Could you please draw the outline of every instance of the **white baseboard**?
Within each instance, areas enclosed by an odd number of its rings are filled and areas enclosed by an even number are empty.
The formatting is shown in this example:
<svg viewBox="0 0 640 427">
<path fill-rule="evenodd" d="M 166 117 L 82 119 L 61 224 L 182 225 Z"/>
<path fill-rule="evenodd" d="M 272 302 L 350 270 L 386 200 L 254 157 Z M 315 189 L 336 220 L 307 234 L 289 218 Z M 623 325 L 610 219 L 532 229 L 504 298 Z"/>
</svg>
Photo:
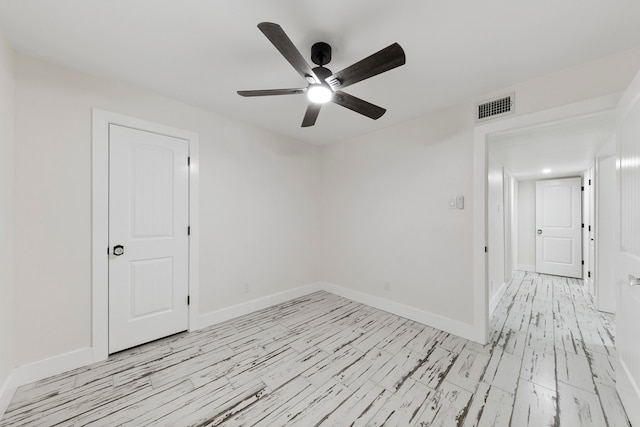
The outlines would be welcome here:
<svg viewBox="0 0 640 427">
<path fill-rule="evenodd" d="M 640 390 L 631 375 L 625 364 L 619 357 L 616 364 L 616 389 L 619 395 L 631 424 L 636 426 L 640 425 Z"/>
<path fill-rule="evenodd" d="M 381 310 L 409 319 L 479 343 L 482 338 L 477 336 L 473 325 L 465 323 L 423 310 L 377 296 L 343 287 L 338 285 L 325 283 L 321 285 L 322 290 L 326 291 Z"/>
<path fill-rule="evenodd" d="M 503 282 L 499 289 L 498 290 L 491 299 L 489 306 L 489 316 L 493 315 L 494 312 L 499 302 L 504 294 L 506 290 L 506 282 Z"/>
<path fill-rule="evenodd" d="M 200 315 L 198 321 L 198 328 L 204 328 L 213 325 L 260 310 L 315 292 L 322 290 L 321 284 L 317 283 L 313 283 L 256 299 L 236 305 Z"/>
<path fill-rule="evenodd" d="M 65 372 L 88 365 L 94 362 L 93 357 L 93 348 L 87 347 L 17 367 L 10 374 L 3 385 L 0 389 L 0 418 L 3 416 L 17 388 L 24 385 L 34 382 Z"/>
<path fill-rule="evenodd" d="M 362 292 L 349 289 L 338 285 L 326 283 L 316 283 L 299 287 L 279 293 L 201 315 L 199 319 L 199 326 L 202 328 L 213 325 L 278 304 L 315 292 L 323 290 L 384 311 L 410 319 L 473 341 L 479 342 L 481 338 L 475 336 L 473 325 L 461 322 L 433 313 Z"/>
<path fill-rule="evenodd" d="M 15 374 L 15 370 L 11 371 L 9 375 L 0 388 L 0 419 L 1 419 L 9 405 L 16 391 L 16 387 L 9 385 L 14 382 L 13 377 Z"/>
<path fill-rule="evenodd" d="M 12 381 L 8 383 L 10 387 L 18 388 L 19 387 L 37 381 L 93 363 L 93 348 L 87 347 L 38 361 L 17 367 L 13 372 Z"/>
<path fill-rule="evenodd" d="M 536 271 L 536 266 L 534 265 L 523 264 L 519 264 L 517 267 L 517 270 L 521 271 L 534 272 Z"/>
</svg>

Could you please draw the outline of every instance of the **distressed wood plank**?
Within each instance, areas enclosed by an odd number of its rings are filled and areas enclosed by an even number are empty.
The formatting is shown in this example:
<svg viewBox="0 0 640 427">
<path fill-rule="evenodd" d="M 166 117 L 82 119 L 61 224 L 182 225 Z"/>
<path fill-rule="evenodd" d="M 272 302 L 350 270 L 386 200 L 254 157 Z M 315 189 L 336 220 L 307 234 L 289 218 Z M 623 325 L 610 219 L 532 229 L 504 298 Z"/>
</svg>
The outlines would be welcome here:
<svg viewBox="0 0 640 427">
<path fill-rule="evenodd" d="M 194 390 L 193 384 L 187 379 L 178 383 L 174 383 L 167 386 L 156 389 L 150 387 L 115 400 L 111 403 L 96 408 L 71 420 L 75 426 L 90 426 L 99 427 L 112 425 L 117 426 L 135 420 L 139 414 L 146 412 L 154 408 L 162 406 L 165 403 Z"/>
<path fill-rule="evenodd" d="M 474 392 L 478 385 L 482 376 L 484 373 L 489 361 L 489 356 L 485 354 L 476 352 L 465 348 L 460 354 L 449 372 L 445 378 L 446 381 L 465 389 L 470 392 Z"/>
<path fill-rule="evenodd" d="M 631 426 L 619 396 L 615 388 L 598 383 L 596 383 L 596 387 L 603 411 L 604 416 L 608 426 L 623 427 L 627 427 Z"/>
<path fill-rule="evenodd" d="M 555 391 L 520 378 L 516 394 L 511 422 L 511 425 L 521 427 L 556 427 L 557 405 L 557 399 Z"/>
<path fill-rule="evenodd" d="M 496 349 L 492 354 L 490 360 L 482 378 L 482 381 L 499 388 L 511 394 L 515 394 L 522 364 L 522 359 L 511 354 Z"/>
<path fill-rule="evenodd" d="M 473 394 L 467 390 L 445 381 L 439 389 L 434 393 L 432 398 L 427 404 L 425 409 L 419 416 L 417 424 L 423 426 L 461 426 L 467 414 L 471 400 Z"/>
<path fill-rule="evenodd" d="M 383 387 L 372 382 L 367 382 L 360 387 L 339 406 L 322 421 L 322 425 L 334 427 L 352 427 L 366 425 L 370 420 L 380 409 L 392 394 Z"/>
<path fill-rule="evenodd" d="M 346 346 L 335 352 L 330 354 L 325 358 L 321 360 L 302 373 L 301 376 L 307 379 L 312 384 L 317 387 L 322 385 L 343 370 L 352 365 L 357 361 L 361 359 L 364 354 L 350 346 Z"/>
<path fill-rule="evenodd" d="M 312 348 L 287 362 L 263 372 L 260 377 L 263 382 L 273 390 L 288 382 L 295 377 L 301 374 L 307 370 L 327 359 L 329 355 L 325 352 L 316 348 Z"/>
<path fill-rule="evenodd" d="M 274 412 L 277 416 L 280 412 L 286 412 L 290 406 L 305 398 L 317 389 L 307 382 L 303 377 L 296 377 L 284 386 L 277 389 L 261 398 L 249 407 L 245 408 L 237 413 L 230 416 L 218 424 L 222 426 L 231 426 L 236 427 L 253 425 L 257 422 L 259 422 Z"/>
<path fill-rule="evenodd" d="M 375 347 L 336 374 L 334 378 L 354 391 L 361 387 L 364 383 L 368 382 L 379 369 L 387 363 L 394 356 Z"/>
<path fill-rule="evenodd" d="M 385 364 L 374 373 L 371 379 L 384 387 L 388 390 L 394 392 L 399 389 L 406 380 L 417 371 L 426 359 L 426 357 L 406 349 L 402 349 Z"/>
<path fill-rule="evenodd" d="M 436 345 L 427 356 L 423 364 L 413 373 L 411 377 L 432 389 L 438 388 L 452 367 L 458 355 Z"/>
<path fill-rule="evenodd" d="M 557 381 L 565 383 L 595 394 L 595 387 L 589 362 L 586 357 L 569 352 L 558 351 L 556 354 L 556 369 Z"/>
<path fill-rule="evenodd" d="M 408 379 L 382 406 L 378 411 L 366 424 L 368 426 L 396 426 L 400 427 L 414 425 L 417 423 L 417 416 L 424 410 L 425 406 L 435 391 L 412 379 Z"/>
<path fill-rule="evenodd" d="M 561 425 L 577 425 L 583 427 L 596 426 L 600 427 L 606 425 L 601 405 L 597 395 L 565 383 L 558 382 L 558 397 L 559 421 Z"/>
<path fill-rule="evenodd" d="M 463 427 L 504 427 L 509 426 L 514 403 L 515 395 L 506 392 L 498 388 L 482 382 L 474 394 L 472 401 L 464 421 Z"/>
<path fill-rule="evenodd" d="M 521 378 L 544 387 L 555 391 L 556 385 L 555 356 L 551 354 L 529 347 L 525 348 L 520 375 Z"/>
<path fill-rule="evenodd" d="M 256 423 L 255 427 L 262 426 L 266 427 L 279 426 L 310 426 L 317 424 L 345 401 L 352 394 L 346 387 L 334 380 L 331 380 L 298 402 L 288 407 L 285 411 L 279 412 L 273 416 L 271 414 Z"/>
</svg>

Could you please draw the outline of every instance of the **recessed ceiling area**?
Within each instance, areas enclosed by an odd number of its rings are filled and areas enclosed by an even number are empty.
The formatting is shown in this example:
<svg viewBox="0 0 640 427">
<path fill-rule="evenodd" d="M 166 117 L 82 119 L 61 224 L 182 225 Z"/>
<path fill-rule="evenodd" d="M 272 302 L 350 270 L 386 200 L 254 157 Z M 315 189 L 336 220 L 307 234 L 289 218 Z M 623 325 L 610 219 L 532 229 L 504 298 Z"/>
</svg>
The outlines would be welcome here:
<svg viewBox="0 0 640 427">
<path fill-rule="evenodd" d="M 488 141 L 489 151 L 502 163 L 506 170 L 519 180 L 542 179 L 580 175 L 593 164 L 595 157 L 613 134 L 615 126 L 615 112 L 612 111 L 551 123 L 545 125 L 489 135 Z M 545 169 L 551 170 L 545 173 Z"/>
<path fill-rule="evenodd" d="M 318 145 L 339 142 L 480 97 L 524 81 L 639 46 L 640 42 L 640 2 L 627 0 L 597 1 L 566 0 L 561 2 L 551 0 L 516 2 L 509 0 L 462 0 L 457 2 L 410 0 L 395 2 L 380 0 L 269 1 L 197 0 L 0 0 L 0 28 L 18 52 L 103 78 L 144 88 L 279 134 Z M 312 44 L 321 40 L 332 45 L 331 70 L 338 71 L 397 41 L 406 52 L 406 65 L 349 87 L 351 94 L 387 109 L 387 114 L 375 121 L 335 105 L 327 105 L 313 128 L 299 127 L 308 102 L 302 95 L 247 99 L 236 95 L 237 90 L 257 88 L 297 88 L 306 84 L 256 27 L 262 21 L 279 23 L 308 62 Z"/>
</svg>

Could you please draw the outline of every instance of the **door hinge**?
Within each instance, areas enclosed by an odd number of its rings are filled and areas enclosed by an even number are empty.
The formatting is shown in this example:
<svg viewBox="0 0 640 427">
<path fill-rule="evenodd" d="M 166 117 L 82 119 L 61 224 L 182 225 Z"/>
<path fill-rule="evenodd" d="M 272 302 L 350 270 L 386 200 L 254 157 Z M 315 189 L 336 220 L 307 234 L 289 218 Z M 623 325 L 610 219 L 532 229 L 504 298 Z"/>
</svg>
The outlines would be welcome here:
<svg viewBox="0 0 640 427">
<path fill-rule="evenodd" d="M 188 294 L 187 299 L 187 305 L 190 305 L 190 297 Z"/>
<path fill-rule="evenodd" d="M 582 186 L 581 189 L 581 191 L 584 191 L 584 186 Z"/>
<path fill-rule="evenodd" d="M 581 227 L 584 228 L 585 224 L 583 223 L 582 222 Z"/>
<path fill-rule="evenodd" d="M 187 166 L 190 166 L 190 157 L 187 157 Z"/>
<path fill-rule="evenodd" d="M 110 249 L 111 248 L 107 247 L 107 252 L 108 256 L 110 253 Z"/>
<path fill-rule="evenodd" d="M 588 226 L 588 231 L 591 231 L 591 225 Z"/>
<path fill-rule="evenodd" d="M 588 276 L 590 279 L 591 275 L 591 272 L 588 272 Z"/>
<path fill-rule="evenodd" d="M 187 229 L 187 234 L 190 235 L 190 226 L 188 226 Z"/>
<path fill-rule="evenodd" d="M 487 253 L 488 252 L 488 248 L 486 245 L 484 248 L 484 252 Z"/>
<path fill-rule="evenodd" d="M 588 182 L 589 186 L 591 186 L 591 179 L 589 179 Z"/>
<path fill-rule="evenodd" d="M 582 265 L 584 265 L 584 260 L 582 260 Z"/>
</svg>

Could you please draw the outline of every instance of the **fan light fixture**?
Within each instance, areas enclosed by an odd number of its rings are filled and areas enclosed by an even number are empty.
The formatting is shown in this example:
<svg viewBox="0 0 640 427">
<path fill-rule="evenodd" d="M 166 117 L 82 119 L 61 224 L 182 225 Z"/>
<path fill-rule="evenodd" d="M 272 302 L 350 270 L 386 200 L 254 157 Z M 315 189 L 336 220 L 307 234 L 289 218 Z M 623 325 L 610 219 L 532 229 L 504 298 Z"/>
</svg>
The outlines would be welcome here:
<svg viewBox="0 0 640 427">
<path fill-rule="evenodd" d="M 332 92 L 329 88 L 324 85 L 320 84 L 316 84 L 310 86 L 307 91 L 308 100 L 314 103 L 321 104 L 326 103 L 330 101 L 332 97 Z"/>
<path fill-rule="evenodd" d="M 551 171 L 551 169 L 547 168 L 546 168 L 541 171 L 545 174 L 549 174 Z"/>
<path fill-rule="evenodd" d="M 296 88 L 236 91 L 240 96 L 247 97 L 282 95 L 307 94 L 309 102 L 301 126 L 306 127 L 313 126 L 324 103 L 332 102 L 343 107 L 375 120 L 380 118 L 387 110 L 342 91 L 353 84 L 393 69 L 405 64 L 406 60 L 404 51 L 398 43 L 394 43 L 354 64 L 336 73 L 325 67 L 331 60 L 331 46 L 324 42 L 316 42 L 311 47 L 311 60 L 317 67 L 311 68 L 304 58 L 284 31 L 278 24 L 267 22 L 260 22 L 258 28 L 307 83 L 306 87 Z"/>
</svg>

